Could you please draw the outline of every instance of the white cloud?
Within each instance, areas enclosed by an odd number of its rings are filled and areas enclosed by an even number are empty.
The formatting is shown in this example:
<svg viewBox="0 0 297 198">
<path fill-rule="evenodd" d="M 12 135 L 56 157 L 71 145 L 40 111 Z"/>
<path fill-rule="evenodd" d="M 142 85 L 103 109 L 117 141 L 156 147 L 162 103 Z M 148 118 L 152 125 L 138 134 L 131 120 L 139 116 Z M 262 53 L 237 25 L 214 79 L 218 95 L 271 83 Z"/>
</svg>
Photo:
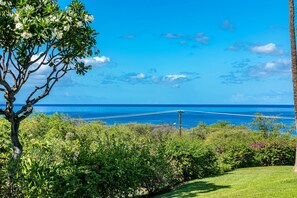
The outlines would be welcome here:
<svg viewBox="0 0 297 198">
<path fill-rule="evenodd" d="M 170 82 L 183 79 L 187 79 L 187 76 L 183 74 L 172 74 L 168 75 L 165 75 L 164 77 L 164 81 L 170 81 Z"/>
<path fill-rule="evenodd" d="M 229 74 L 225 75 L 221 75 L 220 78 L 224 79 L 222 83 L 231 84 L 240 84 L 246 81 L 253 80 L 259 80 L 267 78 L 278 78 L 289 77 L 291 74 L 291 63 L 290 59 L 288 59 L 282 58 L 284 59 L 279 59 L 271 61 L 266 62 L 261 64 L 251 65 L 247 62 L 247 64 L 245 61 L 237 62 L 233 65 L 234 71 L 229 72 Z"/>
<path fill-rule="evenodd" d="M 86 64 L 94 66 L 102 66 L 102 64 L 110 62 L 110 58 L 105 56 L 100 56 L 102 57 L 97 56 L 95 57 L 90 57 L 80 60 L 82 61 Z M 32 70 L 41 64 L 44 60 L 44 56 L 41 56 L 41 53 L 37 55 L 33 55 L 31 58 L 31 61 L 35 61 L 37 62 L 32 65 Z M 52 69 L 47 65 L 41 65 L 41 67 L 33 74 L 36 75 L 47 75 Z M 40 58 L 38 61 L 37 59 L 40 57 Z M 47 59 L 46 57 L 45 61 Z"/>
<path fill-rule="evenodd" d="M 31 62 L 36 61 L 36 64 L 41 64 L 43 62 L 44 56 L 45 55 L 41 56 L 43 54 L 41 53 L 37 55 L 35 54 L 32 56 L 30 61 L 33 61 Z M 38 60 L 36 59 L 41 58 Z"/>
<path fill-rule="evenodd" d="M 250 51 L 255 53 L 269 55 L 276 55 L 283 54 L 283 51 L 278 49 L 275 43 L 269 43 L 265 45 L 255 46 L 250 48 Z"/>
<path fill-rule="evenodd" d="M 110 58 L 105 56 L 100 56 L 102 57 L 97 56 L 95 57 L 91 57 L 83 59 L 81 60 L 86 64 L 100 64 L 110 62 Z"/>
<path fill-rule="evenodd" d="M 263 77 L 282 76 L 287 76 L 291 74 L 291 63 L 289 59 L 278 59 L 278 60 L 266 62 L 267 63 L 260 64 L 249 68 L 248 72 L 248 76 L 253 77 Z"/>
<path fill-rule="evenodd" d="M 104 84 L 113 84 L 117 82 L 123 82 L 128 83 L 132 85 L 141 84 L 151 84 L 168 85 L 175 88 L 180 87 L 181 84 L 195 80 L 199 78 L 199 74 L 194 72 L 184 72 L 179 74 L 175 74 L 157 75 L 154 73 L 148 72 L 150 73 L 127 73 L 119 76 L 110 74 L 103 74 L 102 77 L 103 81 L 101 82 Z"/>
<path fill-rule="evenodd" d="M 137 75 L 132 77 L 132 78 L 143 79 L 145 78 L 145 74 L 144 73 L 141 73 L 137 74 Z"/>
<path fill-rule="evenodd" d="M 198 33 L 197 35 L 196 33 L 195 40 L 195 41 L 203 44 L 208 44 L 209 40 L 209 38 L 207 35 L 206 37 L 204 33 Z"/>
<path fill-rule="evenodd" d="M 251 52 L 256 54 L 263 55 L 280 55 L 284 54 L 284 51 L 278 47 L 275 43 L 272 42 L 264 45 L 254 44 L 256 43 L 242 42 L 237 42 L 232 45 L 226 48 L 226 50 L 233 51 L 238 51 L 242 50 Z"/>
<path fill-rule="evenodd" d="M 164 36 L 163 37 L 165 38 L 174 39 L 183 37 L 183 35 L 181 34 L 167 33 L 162 35 Z"/>
<path fill-rule="evenodd" d="M 200 32 L 202 33 L 192 34 L 182 34 L 170 33 L 162 34 L 161 37 L 164 38 L 168 39 L 177 40 L 179 44 L 183 45 L 188 44 L 186 43 L 193 44 L 198 43 L 206 45 L 209 43 L 209 37 L 204 34 L 206 33 Z"/>
<path fill-rule="evenodd" d="M 32 56 L 30 61 L 37 61 L 32 65 L 31 70 L 33 70 L 39 66 L 41 67 L 33 74 L 34 78 L 40 78 L 41 75 L 45 77 L 47 77 L 44 75 L 47 75 L 51 70 L 51 69 L 48 65 L 44 65 L 44 64 L 40 66 L 43 62 L 47 60 L 47 56 L 46 59 L 44 54 L 43 56 L 41 52 L 40 54 L 36 54 L 35 56 L 35 54 Z"/>
<path fill-rule="evenodd" d="M 103 63 L 110 62 L 110 58 L 105 56 L 100 56 L 102 57 L 97 56 L 95 57 L 90 57 L 82 59 L 81 61 L 85 62 L 86 64 Z M 31 58 L 31 61 L 36 61 L 35 65 L 36 64 L 40 64 L 42 63 L 44 59 L 44 54 L 42 57 L 41 54 L 43 53 L 41 53 L 37 55 L 33 55 Z M 41 58 L 38 60 L 36 59 Z"/>
</svg>

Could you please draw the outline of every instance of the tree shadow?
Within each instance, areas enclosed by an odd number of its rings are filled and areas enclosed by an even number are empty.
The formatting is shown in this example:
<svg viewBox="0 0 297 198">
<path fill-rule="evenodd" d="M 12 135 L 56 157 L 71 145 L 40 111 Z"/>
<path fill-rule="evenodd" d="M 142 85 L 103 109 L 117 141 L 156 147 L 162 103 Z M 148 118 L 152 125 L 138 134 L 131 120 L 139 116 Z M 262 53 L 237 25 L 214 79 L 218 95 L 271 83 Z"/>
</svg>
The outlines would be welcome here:
<svg viewBox="0 0 297 198">
<path fill-rule="evenodd" d="M 200 194 L 206 193 L 214 191 L 225 188 L 230 188 L 230 186 L 220 185 L 215 185 L 215 184 L 203 181 L 196 181 L 184 185 L 176 189 L 175 190 L 164 195 L 159 195 L 158 197 L 170 198 L 177 197 L 181 198 L 196 197 Z"/>
</svg>

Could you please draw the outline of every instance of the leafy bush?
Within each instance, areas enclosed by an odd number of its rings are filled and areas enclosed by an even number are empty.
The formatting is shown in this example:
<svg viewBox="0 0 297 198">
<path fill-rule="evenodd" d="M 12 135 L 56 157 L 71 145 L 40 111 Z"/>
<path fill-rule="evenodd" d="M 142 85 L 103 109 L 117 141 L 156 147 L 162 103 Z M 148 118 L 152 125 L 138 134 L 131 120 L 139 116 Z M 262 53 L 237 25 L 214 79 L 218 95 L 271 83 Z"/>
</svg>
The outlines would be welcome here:
<svg viewBox="0 0 297 198">
<path fill-rule="evenodd" d="M 269 142 L 256 142 L 250 145 L 255 151 L 256 155 L 255 157 L 259 164 L 263 166 L 280 165 L 293 165 L 294 163 L 295 152 L 295 148 L 294 144 L 289 142 L 276 141 L 273 141 Z"/>
<path fill-rule="evenodd" d="M 9 154 L 10 154 L 12 149 L 12 145 L 9 138 L 10 138 L 10 127 L 9 123 L 5 120 L 1 118 L 0 119 L 0 170 L 6 165 L 10 157 Z"/>
<path fill-rule="evenodd" d="M 189 130 L 189 133 L 190 137 L 197 139 L 204 140 L 208 136 L 210 132 L 209 127 L 204 123 L 202 122 L 198 124 L 199 125 Z"/>
<path fill-rule="evenodd" d="M 185 181 L 193 179 L 200 178 L 214 174 L 218 172 L 218 167 L 217 160 L 215 152 L 211 149 L 207 147 L 203 146 L 202 142 L 198 140 L 189 139 L 185 138 L 177 138 L 171 140 L 167 142 L 167 156 L 169 156 L 170 161 L 174 168 L 175 175 L 176 181 Z"/>
<path fill-rule="evenodd" d="M 125 197 L 146 194 L 151 195 L 172 187 L 178 183 L 215 174 L 221 171 L 227 171 L 235 168 L 259 165 L 285 165 L 293 163 L 295 138 L 287 134 L 275 133 L 266 137 L 244 126 L 236 126 L 223 122 L 211 125 L 201 124 L 190 130 L 184 130 L 182 138 L 178 137 L 176 129 L 166 125 L 131 124 L 123 125 L 107 126 L 101 122 L 88 123 L 81 121 L 72 121 L 66 116 L 57 114 L 50 116 L 38 114 L 24 121 L 20 128 L 20 134 L 24 147 L 21 165 L 19 171 L 15 176 L 15 182 L 13 188 L 16 192 L 13 197 L 74 197 Z M 11 149 L 11 144 L 9 140 L 9 123 L 0 118 L 0 194 L 2 198 L 11 193 L 10 182 L 8 176 L 9 170 L 7 165 L 10 157 Z"/>
<path fill-rule="evenodd" d="M 248 167 L 252 166 L 257 165 L 254 159 L 255 154 L 254 150 L 250 147 L 244 144 L 239 144 L 237 145 L 231 145 L 228 147 L 223 149 L 223 148 L 218 147 L 215 149 L 217 152 L 219 156 L 219 163 L 222 170 L 223 171 L 229 171 L 235 169 L 235 168 Z"/>
</svg>

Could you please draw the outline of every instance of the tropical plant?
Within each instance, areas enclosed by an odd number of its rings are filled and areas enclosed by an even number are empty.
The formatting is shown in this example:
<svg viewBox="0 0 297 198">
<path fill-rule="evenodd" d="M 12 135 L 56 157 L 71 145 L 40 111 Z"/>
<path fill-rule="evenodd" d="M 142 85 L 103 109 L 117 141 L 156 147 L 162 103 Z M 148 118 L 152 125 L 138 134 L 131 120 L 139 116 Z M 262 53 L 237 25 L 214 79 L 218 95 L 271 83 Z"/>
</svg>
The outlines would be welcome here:
<svg viewBox="0 0 297 198">
<path fill-rule="evenodd" d="M 10 135 L 13 146 L 12 162 L 18 163 L 23 150 L 22 145 L 19 140 L 19 130 L 20 122 L 26 118 L 32 113 L 33 105 L 48 96 L 54 85 L 67 73 L 73 69 L 78 74 L 84 75 L 91 67 L 84 63 L 83 58 L 93 55 L 96 51 L 94 48 L 96 44 L 95 37 L 97 33 L 90 25 L 95 18 L 87 12 L 83 4 L 77 0 L 73 0 L 70 5 L 63 11 L 59 6 L 57 0 L 0 0 L 0 90 L 3 94 L 6 104 L 5 108 L 0 110 L 0 114 L 4 115 L 11 125 L 11 131 Z M 26 85 L 31 85 L 26 88 L 27 98 L 23 101 L 24 105 L 20 108 L 15 108 L 15 102 L 19 95 Z M 42 74 L 43 79 L 38 78 Z"/>
</svg>

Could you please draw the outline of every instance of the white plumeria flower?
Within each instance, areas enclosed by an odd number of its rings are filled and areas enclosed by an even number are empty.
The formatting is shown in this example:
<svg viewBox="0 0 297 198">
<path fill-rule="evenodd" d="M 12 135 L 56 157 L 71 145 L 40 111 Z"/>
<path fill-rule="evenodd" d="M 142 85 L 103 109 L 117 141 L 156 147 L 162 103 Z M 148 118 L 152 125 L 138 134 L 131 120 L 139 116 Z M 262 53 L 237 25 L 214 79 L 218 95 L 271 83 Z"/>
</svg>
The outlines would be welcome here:
<svg viewBox="0 0 297 198">
<path fill-rule="evenodd" d="M 70 24 L 72 22 L 72 18 L 70 17 L 66 17 L 66 18 Z"/>
<path fill-rule="evenodd" d="M 83 25 L 82 21 L 79 21 L 76 23 L 77 27 L 81 27 Z"/>
<path fill-rule="evenodd" d="M 65 27 L 64 25 L 64 31 L 68 32 L 70 29 L 70 25 L 66 25 Z"/>
<path fill-rule="evenodd" d="M 94 16 L 92 15 L 87 15 L 87 14 L 84 16 L 84 20 L 87 22 L 93 22 L 94 20 Z"/>
<path fill-rule="evenodd" d="M 57 29 L 56 28 L 52 31 L 52 35 L 51 39 L 55 39 L 57 35 Z"/>
<path fill-rule="evenodd" d="M 19 30 L 23 30 L 23 24 L 19 23 L 16 24 L 16 29 Z"/>
<path fill-rule="evenodd" d="M 32 34 L 28 32 L 23 32 L 21 35 L 22 38 L 27 39 L 31 38 L 32 36 Z"/>
<path fill-rule="evenodd" d="M 58 39 L 62 39 L 63 35 L 63 32 L 57 32 L 56 37 Z"/>
<path fill-rule="evenodd" d="M 53 21 L 54 17 L 53 15 L 50 15 L 49 18 L 50 21 Z"/>
<path fill-rule="evenodd" d="M 55 38 L 57 39 L 61 39 L 63 36 L 63 32 L 61 31 L 59 31 L 55 28 L 52 34 L 52 39 L 56 39 Z"/>
<path fill-rule="evenodd" d="M 34 7 L 30 5 L 27 4 L 24 9 L 26 11 L 32 10 L 33 12 L 34 8 Z"/>
<path fill-rule="evenodd" d="M 0 5 L 5 6 L 5 2 L 2 0 L 0 0 Z"/>
<path fill-rule="evenodd" d="M 16 22 L 19 21 L 20 16 L 17 12 L 14 17 L 14 21 Z M 2 0 L 0 0 L 0 1 L 1 1 Z"/>
<path fill-rule="evenodd" d="M 49 19 L 51 22 L 57 22 L 58 20 L 59 19 L 55 16 L 51 15 L 50 14 Z"/>
</svg>

